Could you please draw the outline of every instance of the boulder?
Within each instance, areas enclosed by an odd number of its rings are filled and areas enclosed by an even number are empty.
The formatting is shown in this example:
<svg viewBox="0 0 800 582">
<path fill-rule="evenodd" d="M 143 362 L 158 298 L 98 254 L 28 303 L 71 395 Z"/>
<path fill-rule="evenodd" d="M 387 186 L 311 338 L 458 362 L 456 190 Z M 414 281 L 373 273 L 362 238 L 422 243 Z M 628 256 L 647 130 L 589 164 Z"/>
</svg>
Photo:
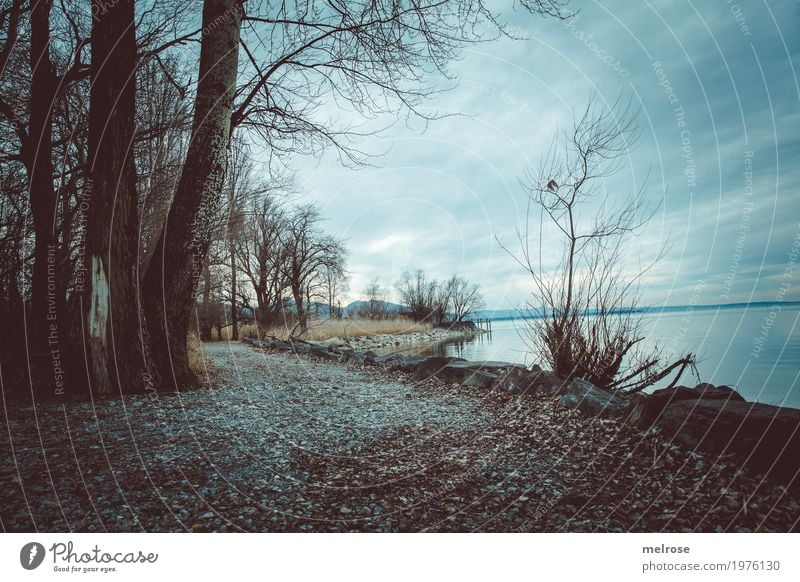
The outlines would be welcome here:
<svg viewBox="0 0 800 582">
<path fill-rule="evenodd" d="M 656 390 L 651 394 L 645 396 L 633 405 L 631 413 L 626 422 L 644 429 L 650 428 L 660 415 L 666 406 L 674 402 L 685 400 L 697 400 L 700 394 L 696 389 L 681 386 L 673 388 Z"/>
<path fill-rule="evenodd" d="M 717 386 L 707 383 L 701 383 L 696 386 L 694 390 L 698 392 L 700 398 L 706 399 L 729 400 L 745 402 L 745 399 L 734 389 L 728 386 Z"/>
<path fill-rule="evenodd" d="M 299 351 L 296 344 L 295 348 L 298 353 L 308 353 L 316 357 L 330 361 L 334 361 L 339 362 L 342 358 L 342 354 L 330 350 L 324 346 L 312 344 L 308 344 L 308 348 L 307 351 L 300 351 L 304 349 L 302 346 Z"/>
<path fill-rule="evenodd" d="M 498 374 L 477 370 L 465 373 L 461 383 L 470 386 L 474 386 L 482 388 L 491 388 L 499 383 L 501 378 Z"/>
<path fill-rule="evenodd" d="M 420 365 L 424 363 L 427 359 L 427 356 L 412 355 L 405 357 L 400 367 L 402 371 L 410 373 L 414 373 Z"/>
<path fill-rule="evenodd" d="M 387 369 L 400 368 L 404 365 L 405 361 L 404 357 L 400 354 L 396 353 L 392 353 L 384 356 L 375 356 L 371 359 L 373 364 L 379 365 Z"/>
<path fill-rule="evenodd" d="M 744 398 L 739 393 L 727 386 L 721 386 L 717 387 L 710 384 L 704 383 L 693 388 L 678 386 L 674 388 L 660 389 L 640 399 L 633 407 L 627 422 L 641 428 L 646 429 L 652 426 L 666 406 L 674 402 L 689 400 L 706 399 L 744 402 Z"/>
<path fill-rule="evenodd" d="M 449 363 L 448 366 L 453 369 L 466 369 L 474 371 L 482 371 L 496 373 L 502 373 L 509 370 L 519 370 L 527 372 L 527 368 L 520 364 L 516 364 L 498 361 L 476 361 L 456 360 Z"/>
<path fill-rule="evenodd" d="M 791 482 L 800 470 L 800 410 L 735 400 L 695 399 L 670 403 L 663 411 L 657 422 L 663 436 L 690 449 L 720 454 L 731 453 L 742 466 L 784 482 Z"/>
<path fill-rule="evenodd" d="M 339 351 L 348 349 L 352 349 L 352 348 L 349 342 L 340 338 L 331 338 L 327 343 L 328 349 L 335 350 Z"/>
<path fill-rule="evenodd" d="M 559 403 L 566 408 L 576 409 L 585 414 L 592 417 L 609 418 L 622 418 L 628 413 L 629 401 L 599 388 L 585 380 L 576 378 L 567 385 Z"/>
<path fill-rule="evenodd" d="M 377 356 L 375 352 L 370 351 L 364 352 L 359 351 L 355 351 L 349 357 L 348 361 L 355 365 L 359 365 L 372 364 Z"/>
<path fill-rule="evenodd" d="M 568 384 L 564 379 L 558 377 L 553 373 L 539 369 L 531 372 L 528 379 L 529 383 L 528 389 L 534 394 L 547 395 L 554 395 L 562 393 Z"/>
<path fill-rule="evenodd" d="M 447 365 L 453 362 L 460 361 L 467 361 L 462 358 L 445 357 L 437 356 L 424 358 L 426 359 L 415 366 L 414 372 L 417 377 L 421 379 L 427 379 L 436 376 L 440 376 Z"/>
<path fill-rule="evenodd" d="M 514 371 L 526 372 L 524 366 L 504 362 L 490 361 L 474 361 L 456 360 L 445 365 L 436 375 L 446 381 L 480 387 L 489 388 L 499 383 L 503 377 Z"/>
</svg>

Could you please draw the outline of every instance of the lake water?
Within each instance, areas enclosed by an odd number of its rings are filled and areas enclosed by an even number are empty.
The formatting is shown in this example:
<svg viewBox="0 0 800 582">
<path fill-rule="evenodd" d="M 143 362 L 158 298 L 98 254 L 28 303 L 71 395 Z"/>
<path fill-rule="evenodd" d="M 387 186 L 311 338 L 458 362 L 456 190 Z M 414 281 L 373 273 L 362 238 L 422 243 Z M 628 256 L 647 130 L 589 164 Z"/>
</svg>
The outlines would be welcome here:
<svg viewBox="0 0 800 582">
<path fill-rule="evenodd" d="M 800 387 L 797 380 L 800 375 L 800 305 L 778 305 L 779 309 L 767 306 L 736 308 L 700 309 L 645 315 L 645 330 L 650 346 L 655 342 L 664 347 L 668 353 L 691 352 L 698 356 L 697 368 L 702 381 L 718 385 L 734 386 L 748 400 L 783 406 L 800 407 Z M 448 341 L 419 351 L 429 354 L 460 357 L 470 360 L 496 360 L 527 364 L 533 363 L 526 347 L 524 320 L 492 321 L 493 332 L 462 340 Z M 686 371 L 679 384 L 694 385 L 698 381 Z M 672 379 L 666 379 L 654 387 L 666 386 Z"/>
</svg>

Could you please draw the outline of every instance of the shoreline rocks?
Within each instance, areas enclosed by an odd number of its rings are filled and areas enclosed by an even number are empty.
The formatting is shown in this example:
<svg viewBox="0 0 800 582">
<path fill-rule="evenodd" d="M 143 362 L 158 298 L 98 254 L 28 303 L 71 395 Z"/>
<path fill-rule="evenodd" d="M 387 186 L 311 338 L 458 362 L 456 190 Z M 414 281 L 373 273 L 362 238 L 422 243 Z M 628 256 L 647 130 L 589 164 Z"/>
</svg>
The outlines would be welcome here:
<svg viewBox="0 0 800 582">
<path fill-rule="evenodd" d="M 658 420 L 665 409 L 670 404 L 686 400 L 697 400 L 701 399 L 733 401 L 745 402 L 745 400 L 739 393 L 727 386 L 716 387 L 710 384 L 704 383 L 692 388 L 681 386 L 657 390 L 641 398 L 633 406 L 628 423 L 643 429 L 648 429 Z"/>
<path fill-rule="evenodd" d="M 627 398 L 602 389 L 583 379 L 566 381 L 534 365 L 530 368 L 517 364 L 492 361 L 469 361 L 459 358 L 411 355 L 407 356 L 397 353 L 379 355 L 372 351 L 356 351 L 352 346 L 331 342 L 326 346 L 298 340 L 284 341 L 272 338 L 263 340 L 241 340 L 255 347 L 308 354 L 333 362 L 380 366 L 386 370 L 398 370 L 425 380 L 434 377 L 446 382 L 485 389 L 554 397 L 558 396 L 561 407 L 576 410 L 588 417 L 617 420 L 643 431 L 654 430 L 673 442 L 691 450 L 729 456 L 740 466 L 785 483 L 793 481 L 800 473 L 800 409 L 786 408 L 748 402 L 733 388 L 702 383 L 693 388 L 682 386 L 658 390 L 650 394 Z"/>
<path fill-rule="evenodd" d="M 732 454 L 743 467 L 783 482 L 792 482 L 800 473 L 800 410 L 742 401 L 710 399 L 697 399 L 675 402 L 666 407 L 656 425 L 660 428 L 661 435 L 693 451 L 704 451 L 720 455 Z"/>
<path fill-rule="evenodd" d="M 602 418 L 620 418 L 625 417 L 629 409 L 630 401 L 599 388 L 584 379 L 576 378 L 568 384 L 559 402 L 563 407 L 576 409 L 588 416 Z"/>
</svg>

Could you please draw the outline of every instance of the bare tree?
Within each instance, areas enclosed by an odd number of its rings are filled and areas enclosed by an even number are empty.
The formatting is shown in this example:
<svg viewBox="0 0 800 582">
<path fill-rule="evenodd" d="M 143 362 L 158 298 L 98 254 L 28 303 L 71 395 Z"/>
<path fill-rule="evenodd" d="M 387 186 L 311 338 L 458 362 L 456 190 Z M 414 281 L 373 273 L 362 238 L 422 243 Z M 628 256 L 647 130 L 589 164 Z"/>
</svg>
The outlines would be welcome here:
<svg viewBox="0 0 800 582">
<path fill-rule="evenodd" d="M 357 315 L 369 319 L 386 319 L 389 315 L 388 306 L 386 302 L 386 294 L 380 284 L 379 279 L 375 276 L 363 290 L 364 301 L 361 307 L 358 311 Z"/>
<path fill-rule="evenodd" d="M 412 318 L 416 321 L 427 321 L 435 323 L 437 307 L 441 305 L 441 298 L 438 292 L 438 285 L 436 280 L 429 278 L 423 270 L 419 269 L 412 273 L 407 271 L 402 274 L 400 281 L 395 285 L 401 301 L 409 311 Z"/>
<path fill-rule="evenodd" d="M 242 81 L 237 90 L 237 105 L 232 118 L 233 127 L 245 127 L 266 140 L 273 155 L 315 152 L 326 146 L 335 147 L 344 162 L 359 164 L 367 158 L 351 141 L 360 134 L 350 126 L 320 121 L 329 118 L 321 109 L 332 101 L 371 120 L 381 113 L 410 113 L 427 120 L 438 117 L 418 106 L 439 90 L 429 79 L 432 71 L 450 79 L 448 65 L 465 45 L 512 35 L 483 0 L 392 1 L 356 0 L 322 2 L 302 0 L 290 3 L 257 2 L 248 7 L 242 32 L 243 46 Z M 526 0 L 519 5 L 528 12 L 562 19 L 564 3 L 559 0 Z M 270 57 L 265 63 L 259 54 L 266 45 Z"/>
<path fill-rule="evenodd" d="M 319 208 L 314 205 L 304 205 L 296 208 L 287 218 L 282 243 L 284 258 L 282 262 L 283 275 L 286 279 L 291 292 L 298 320 L 299 331 L 301 335 L 307 331 L 309 299 L 323 267 L 332 268 L 343 265 L 346 257 L 346 251 L 342 242 L 334 237 L 323 233 L 319 227 L 321 216 Z"/>
<path fill-rule="evenodd" d="M 485 304 L 484 300 L 480 292 L 480 287 L 477 283 L 471 282 L 463 277 L 454 275 L 441 286 L 445 289 L 444 294 L 447 298 L 446 308 L 452 316 L 454 322 L 462 322 L 472 314 L 484 308 Z"/>
<path fill-rule="evenodd" d="M 219 207 L 227 162 L 238 61 L 239 38 L 243 8 L 238 0 L 205 0 L 203 11 L 203 29 L 198 80 L 191 137 L 179 184 L 164 227 L 143 280 L 143 297 L 153 348 L 152 354 L 157 368 L 179 388 L 194 383 L 195 377 L 189 366 L 186 342 L 199 272 L 205 260 Z"/>
<path fill-rule="evenodd" d="M 28 366 L 51 380 L 48 309 L 53 302 L 58 313 L 79 313 L 79 300 L 100 306 L 94 328 L 77 316 L 58 322 L 63 343 L 77 347 L 87 328 L 93 353 L 141 345 L 123 359 L 146 363 L 101 370 L 101 356 L 91 356 L 89 383 L 107 391 L 116 387 L 126 391 L 148 386 L 168 388 L 193 383 L 185 347 L 195 296 L 212 240 L 215 219 L 226 215 L 237 221 L 237 212 L 226 212 L 225 174 L 233 128 L 241 128 L 248 142 L 277 157 L 335 147 L 345 162 L 363 162 L 367 156 L 357 150 L 358 131 L 321 116 L 323 104 L 332 100 L 365 117 L 405 113 L 435 118 L 419 107 L 437 88 L 429 73 L 437 70 L 448 78 L 447 64 L 465 45 L 506 35 L 505 27 L 482 0 L 428 2 L 384 1 L 268 3 L 256 0 L 204 0 L 202 28 L 198 29 L 194 3 L 139 0 L 135 3 L 4 0 L 0 4 L 0 160 L 4 192 L 9 193 L 2 209 L 5 233 L 22 237 L 20 244 L 2 245 L 3 252 L 20 254 L 2 262 L 9 270 L 18 269 L 18 277 L 5 277 L 3 293 L 22 300 L 32 323 L 33 345 Z M 301 294 L 332 294 L 335 269 L 307 281 Z M 532 0 L 519 3 L 527 11 L 561 17 L 559 0 Z M 233 315 L 241 293 L 232 243 L 228 244 L 228 261 Z M 101 115 L 118 102 L 102 103 L 99 95 L 119 99 L 119 116 L 107 116 L 107 134 L 97 134 Z M 107 194 L 114 177 L 120 189 L 119 208 L 108 221 Z M 106 51 L 118 69 L 101 71 L 98 58 Z M 119 34 L 119 46 L 105 46 L 109 29 Z M 130 264 L 131 247 L 119 241 L 130 238 L 140 245 Z M 184 50 L 187 43 L 199 43 L 199 67 L 193 50 Z M 115 291 L 107 303 L 101 296 L 104 284 Z M 128 313 L 115 312 L 115 299 L 127 304 Z M 136 213 L 129 213 L 130 194 L 135 193 Z M 31 209 L 22 220 L 15 207 Z M 114 347 L 97 347 L 112 336 Z M 14 194 L 22 176 L 27 187 Z M 114 335 L 104 322 L 114 322 Z"/>
<path fill-rule="evenodd" d="M 618 100 L 611 108 L 604 108 L 592 98 L 586 108 L 574 117 L 572 129 L 554 138 L 551 148 L 537 171 L 529 171 L 523 184 L 529 197 L 525 228 L 518 233 L 520 252 L 512 255 L 525 268 L 533 282 L 533 299 L 529 306 L 527 334 L 531 350 L 551 366 L 556 375 L 564 379 L 583 378 L 602 388 L 628 393 L 640 391 L 678 370 L 673 385 L 687 367 L 694 365 L 694 356 L 688 353 L 666 364 L 660 349 L 642 350 L 643 312 L 638 309 L 638 284 L 641 278 L 663 255 L 663 248 L 650 265 L 632 275 L 627 275 L 622 264 L 624 243 L 654 216 L 642 207 L 643 185 L 638 191 L 617 205 L 598 205 L 596 199 L 605 179 L 617 172 L 624 157 L 634 145 L 638 136 L 638 112 L 629 100 L 626 104 Z M 531 250 L 531 211 L 537 207 L 548 220 L 540 228 L 550 224 L 563 244 L 561 259 L 555 267 L 545 269 L 541 244 L 535 257 Z M 578 210 L 593 201 L 592 220 L 585 220 Z"/>
<path fill-rule="evenodd" d="M 137 131 L 135 148 L 138 180 L 139 210 L 141 227 L 139 271 L 145 273 L 174 196 L 185 156 L 191 129 L 191 109 L 187 99 L 189 72 L 181 59 L 174 55 L 145 60 L 137 69 Z"/>
<path fill-rule="evenodd" d="M 286 219 L 286 214 L 279 201 L 272 194 L 251 202 L 242 236 L 236 242 L 236 252 L 239 265 L 254 291 L 257 304 L 255 315 L 257 323 L 264 329 L 276 324 L 283 307 L 283 298 L 288 286 L 282 263 L 284 256 L 281 239 Z"/>
<path fill-rule="evenodd" d="M 122 2 L 107 6 L 100 0 L 94 0 L 95 14 L 92 29 L 92 73 L 89 131 L 90 208 L 87 223 L 87 251 L 89 274 L 86 292 L 82 298 L 84 318 L 85 352 L 91 388 L 99 393 L 140 391 L 144 389 L 149 368 L 146 327 L 139 316 L 137 268 L 138 207 L 133 147 L 136 109 L 135 88 L 137 54 L 133 3 Z"/>
<path fill-rule="evenodd" d="M 319 283 L 319 289 L 318 293 L 323 302 L 327 305 L 327 314 L 329 318 L 334 318 L 338 319 L 342 317 L 341 300 L 342 295 L 347 292 L 349 285 L 347 273 L 345 269 L 344 256 L 340 257 L 332 256 L 333 260 L 328 262 L 322 266 L 318 277 Z"/>
<path fill-rule="evenodd" d="M 22 139 L 21 158 L 26 167 L 29 181 L 30 203 L 35 235 L 32 283 L 31 317 L 33 358 L 49 357 L 48 330 L 51 322 L 47 321 L 48 309 L 48 254 L 57 246 L 57 234 L 55 228 L 56 193 L 54 188 L 52 106 L 56 99 L 59 80 L 51 55 L 51 37 L 50 18 L 53 0 L 43 0 L 33 3 L 30 9 L 30 63 L 31 71 L 30 94 L 30 110 L 28 132 Z M 24 126 L 20 119 L 12 122 L 19 132 L 24 132 Z M 41 382 L 43 377 L 35 372 L 41 368 L 34 363 L 34 377 Z M 20 9 L 19 2 L 12 4 L 12 14 Z"/>
</svg>

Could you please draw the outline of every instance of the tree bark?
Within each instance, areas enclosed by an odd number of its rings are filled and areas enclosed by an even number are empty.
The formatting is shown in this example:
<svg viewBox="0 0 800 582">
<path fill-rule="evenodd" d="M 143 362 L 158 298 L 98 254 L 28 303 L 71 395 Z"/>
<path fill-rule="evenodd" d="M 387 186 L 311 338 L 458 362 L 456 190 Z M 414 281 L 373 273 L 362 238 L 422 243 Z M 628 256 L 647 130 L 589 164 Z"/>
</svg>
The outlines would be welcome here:
<svg viewBox="0 0 800 582">
<path fill-rule="evenodd" d="M 233 100 L 237 73 L 239 38 L 243 10 L 238 0 L 204 0 L 199 76 L 190 144 L 174 200 L 144 278 L 144 300 L 156 367 L 177 389 L 194 383 L 196 379 L 189 366 L 186 342 L 197 283 L 206 257 L 220 200 L 227 161 Z"/>
<path fill-rule="evenodd" d="M 59 337 L 67 332 L 63 327 L 64 314 L 58 314 L 55 296 L 56 283 L 55 254 L 57 246 L 55 219 L 57 200 L 53 182 L 52 139 L 52 111 L 57 91 L 57 77 L 50 55 L 50 27 L 49 22 L 52 0 L 41 0 L 31 5 L 31 93 L 29 131 L 28 138 L 22 148 L 22 158 L 28 175 L 31 207 L 35 237 L 33 257 L 31 304 L 31 327 L 32 345 L 30 365 L 34 381 L 40 391 L 46 386 L 53 386 L 57 395 L 62 394 L 65 386 L 56 384 L 52 369 L 51 353 L 59 348 Z M 62 328 L 59 333 L 60 316 Z"/>
<path fill-rule="evenodd" d="M 210 269 L 208 262 L 205 260 L 203 270 L 203 290 L 201 308 L 198 318 L 198 330 L 201 341 L 212 342 L 211 304 L 210 306 L 211 296 L 211 287 L 212 283 Z"/>
<path fill-rule="evenodd" d="M 232 241 L 230 246 L 231 276 L 231 323 L 232 327 L 231 334 L 231 340 L 235 341 L 239 340 L 238 322 L 237 311 L 237 299 L 236 299 L 238 288 L 236 260 Z"/>
<path fill-rule="evenodd" d="M 86 186 L 89 204 L 86 235 L 88 278 L 81 300 L 85 351 L 89 388 L 96 394 L 141 392 L 154 385 L 155 379 L 147 364 L 147 332 L 139 312 L 137 265 L 138 213 L 133 145 L 135 129 L 135 77 L 137 53 L 133 2 L 108 2 L 92 0 L 92 82 L 90 94 L 89 135 L 89 181 Z"/>
</svg>

